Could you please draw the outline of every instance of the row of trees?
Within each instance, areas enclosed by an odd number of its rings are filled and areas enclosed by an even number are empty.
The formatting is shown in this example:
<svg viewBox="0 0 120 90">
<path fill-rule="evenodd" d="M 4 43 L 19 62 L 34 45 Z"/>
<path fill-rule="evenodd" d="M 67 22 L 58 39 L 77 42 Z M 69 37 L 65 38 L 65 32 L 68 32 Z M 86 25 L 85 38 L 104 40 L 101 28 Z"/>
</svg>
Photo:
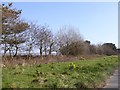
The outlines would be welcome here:
<svg viewBox="0 0 120 90">
<path fill-rule="evenodd" d="M 4 52 L 3 54 L 5 55 L 9 53 L 10 56 L 17 56 L 19 51 L 20 52 L 22 53 L 27 51 L 29 56 L 33 54 L 31 53 L 37 49 L 39 49 L 39 53 L 41 56 L 44 55 L 51 55 L 51 54 L 53 51 L 57 53 L 57 54 L 70 55 L 89 54 L 104 54 L 109 55 L 116 54 L 116 49 L 115 44 L 109 43 L 105 43 L 102 45 L 93 45 L 89 42 L 91 41 L 84 41 L 84 40 L 78 31 L 78 29 L 70 26 L 68 27 L 65 26 L 61 28 L 60 29 L 56 35 L 54 35 L 48 25 L 37 25 L 36 23 L 32 23 L 26 22 L 27 21 L 21 19 L 20 16 L 22 12 L 22 10 L 13 9 L 12 7 L 12 3 L 9 3 L 6 7 L 3 3 L 2 6 L 2 28 L 1 43 L 1 47 Z"/>
<path fill-rule="evenodd" d="M 8 7 L 7 5 L 6 7 L 3 3 L 2 7 L 2 11 L 1 9 L 2 15 L 2 46 L 5 46 L 3 47 L 4 51 L 4 56 L 7 52 L 8 51 L 9 51 L 10 57 L 13 53 L 15 57 L 17 54 L 17 52 L 19 48 L 19 44 L 24 43 L 25 41 L 25 40 L 22 36 L 24 31 L 28 29 L 29 27 L 28 23 L 27 23 L 19 18 L 21 13 L 21 10 L 11 9 L 12 5 L 12 3 L 9 3 Z"/>
</svg>

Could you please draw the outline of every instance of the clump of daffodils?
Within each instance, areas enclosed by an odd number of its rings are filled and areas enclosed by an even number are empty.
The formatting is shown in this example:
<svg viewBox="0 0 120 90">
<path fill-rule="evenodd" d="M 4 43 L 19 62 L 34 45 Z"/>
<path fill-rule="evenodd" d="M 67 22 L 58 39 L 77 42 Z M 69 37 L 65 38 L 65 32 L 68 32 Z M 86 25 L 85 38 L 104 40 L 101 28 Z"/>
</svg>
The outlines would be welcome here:
<svg viewBox="0 0 120 90">
<path fill-rule="evenodd" d="M 69 65 L 69 69 L 75 69 L 76 67 L 76 65 L 74 63 L 70 63 Z"/>
</svg>

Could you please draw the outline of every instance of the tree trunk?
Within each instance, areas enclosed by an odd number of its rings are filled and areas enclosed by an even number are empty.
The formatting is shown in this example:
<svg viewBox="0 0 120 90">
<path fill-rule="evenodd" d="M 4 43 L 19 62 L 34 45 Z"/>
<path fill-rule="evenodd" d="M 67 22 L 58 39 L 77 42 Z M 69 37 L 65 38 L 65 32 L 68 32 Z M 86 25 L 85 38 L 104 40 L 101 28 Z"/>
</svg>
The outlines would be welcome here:
<svg viewBox="0 0 120 90">
<path fill-rule="evenodd" d="M 45 44 L 45 50 L 44 48 L 45 53 L 45 57 L 47 54 L 47 49 Z"/>
<path fill-rule="evenodd" d="M 11 58 L 11 50 L 9 48 L 9 54 Z"/>
<path fill-rule="evenodd" d="M 41 44 L 39 51 L 40 49 L 40 54 L 42 57 L 42 46 Z"/>
<path fill-rule="evenodd" d="M 66 50 L 67 48 L 66 54 L 69 55 L 69 45 L 67 41 L 67 43 Z"/>
<path fill-rule="evenodd" d="M 40 56 L 42 56 L 42 38 L 40 41 L 40 49 L 39 47 L 40 52 Z"/>
<path fill-rule="evenodd" d="M 3 55 L 4 57 L 7 51 L 7 47 L 6 49 L 7 46 L 5 42 L 4 53 Z"/>
<path fill-rule="evenodd" d="M 12 56 L 11 47 L 11 45 L 9 49 L 8 47 L 10 58 Z"/>
<path fill-rule="evenodd" d="M 18 49 L 17 45 L 15 46 L 16 48 L 15 52 L 14 57 L 17 56 Z"/>
<path fill-rule="evenodd" d="M 49 55 L 51 55 L 52 49 L 53 42 L 52 44 L 51 42 L 50 46 Z"/>
</svg>

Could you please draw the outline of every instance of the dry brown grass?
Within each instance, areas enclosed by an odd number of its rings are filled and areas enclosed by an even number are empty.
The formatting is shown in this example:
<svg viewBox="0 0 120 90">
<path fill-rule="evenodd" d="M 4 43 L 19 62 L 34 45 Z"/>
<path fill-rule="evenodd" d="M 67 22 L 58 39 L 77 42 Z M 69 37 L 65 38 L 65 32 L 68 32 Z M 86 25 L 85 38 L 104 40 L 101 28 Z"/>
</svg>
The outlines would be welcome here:
<svg viewBox="0 0 120 90">
<path fill-rule="evenodd" d="M 8 56 L 2 58 L 2 64 L 4 64 L 6 66 L 20 65 L 24 65 L 31 64 L 29 65 L 38 64 L 44 63 L 57 62 L 63 62 L 77 60 L 81 60 L 90 59 L 98 57 L 101 57 L 101 55 L 86 55 L 72 56 L 66 56 L 60 55 L 62 56 L 41 56 L 43 57 L 39 56 L 30 57 L 24 56 L 19 56 L 11 58 Z"/>
</svg>

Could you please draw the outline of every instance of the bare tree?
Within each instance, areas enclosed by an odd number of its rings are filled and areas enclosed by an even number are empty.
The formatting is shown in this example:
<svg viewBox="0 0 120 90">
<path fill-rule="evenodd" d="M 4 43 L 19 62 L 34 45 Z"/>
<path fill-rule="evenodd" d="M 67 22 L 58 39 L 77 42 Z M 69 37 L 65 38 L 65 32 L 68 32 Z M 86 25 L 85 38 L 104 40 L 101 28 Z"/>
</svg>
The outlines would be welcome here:
<svg viewBox="0 0 120 90">
<path fill-rule="evenodd" d="M 93 54 L 97 54 L 97 47 L 94 45 L 90 45 L 90 53 Z"/>
<path fill-rule="evenodd" d="M 103 49 L 102 44 L 98 44 L 97 46 L 96 44 L 96 50 L 97 54 L 102 55 L 103 53 Z"/>
<path fill-rule="evenodd" d="M 42 54 L 43 50 L 43 42 L 44 38 L 45 28 L 43 27 L 39 27 L 37 30 L 36 36 L 35 39 L 36 45 L 39 49 L 40 53 L 41 56 L 43 53 Z"/>
<path fill-rule="evenodd" d="M 38 27 L 35 39 L 36 44 L 39 49 L 40 53 L 40 55 L 44 55 L 43 54 L 44 51 L 45 55 L 47 55 L 48 47 L 50 48 L 49 54 L 50 52 L 51 54 L 51 49 L 53 45 L 52 37 L 52 33 L 49 29 L 48 26 L 44 25 L 45 26 L 39 26 L 39 29 Z"/>
<path fill-rule="evenodd" d="M 37 30 L 39 29 L 39 25 L 38 27 L 36 23 L 32 23 L 31 21 L 30 26 L 30 28 L 25 32 L 26 44 L 26 51 L 28 51 L 28 56 L 29 56 L 33 55 L 31 54 L 34 47 L 35 47 L 36 42 L 35 39 L 36 41 Z"/>
<path fill-rule="evenodd" d="M 83 40 L 83 39 L 79 32 L 76 32 L 79 30 L 73 27 L 65 27 L 67 26 L 60 28 L 60 30 L 57 35 L 57 39 L 59 39 L 57 41 L 59 42 L 57 42 L 59 46 L 60 52 L 61 52 L 65 51 L 66 53 L 64 54 L 68 55 L 69 54 L 69 50 L 70 48 L 69 47 L 71 44 L 76 45 L 72 43 L 78 42 L 82 42 Z M 63 48 L 64 48 L 64 49 L 63 50 Z"/>
<path fill-rule="evenodd" d="M 52 49 L 54 48 L 52 48 L 54 44 L 54 40 L 52 39 L 50 39 L 49 48 L 49 55 L 51 55 Z"/>
</svg>

